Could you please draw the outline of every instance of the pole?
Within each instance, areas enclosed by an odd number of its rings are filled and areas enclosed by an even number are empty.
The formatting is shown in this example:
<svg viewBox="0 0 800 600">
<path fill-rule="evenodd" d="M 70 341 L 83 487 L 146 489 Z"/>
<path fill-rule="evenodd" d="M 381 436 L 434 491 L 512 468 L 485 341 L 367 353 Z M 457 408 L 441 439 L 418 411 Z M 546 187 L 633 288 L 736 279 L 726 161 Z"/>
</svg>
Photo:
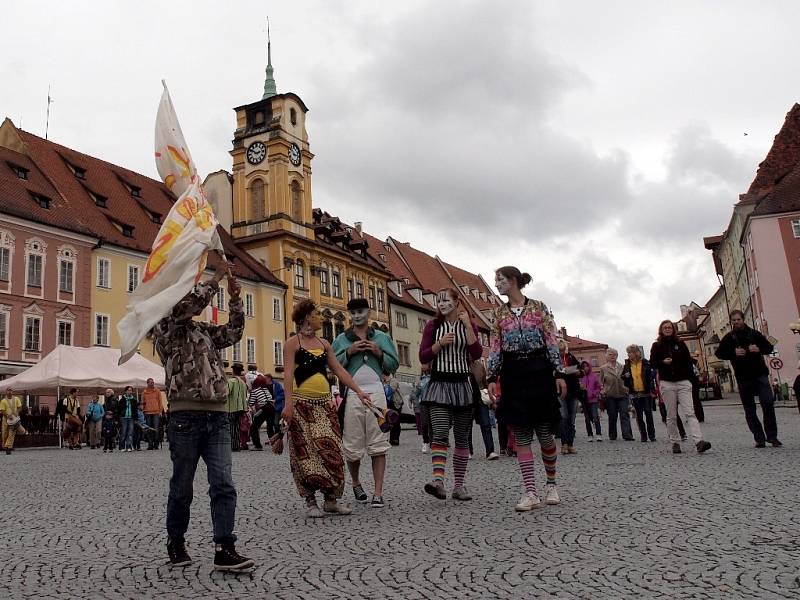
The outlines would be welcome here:
<svg viewBox="0 0 800 600">
<path fill-rule="evenodd" d="M 63 448 L 63 437 L 62 432 L 61 421 L 58 417 L 58 415 L 56 415 L 57 424 L 57 428 L 59 440 L 59 448 Z M 56 408 L 58 407 L 58 403 L 60 399 L 60 384 L 57 387 L 57 397 Z"/>
<path fill-rule="evenodd" d="M 50 93 L 51 88 L 49 84 L 48 86 L 47 103 L 46 124 L 45 139 L 48 139 L 49 127 L 50 105 L 52 103 L 52 99 Z"/>
</svg>

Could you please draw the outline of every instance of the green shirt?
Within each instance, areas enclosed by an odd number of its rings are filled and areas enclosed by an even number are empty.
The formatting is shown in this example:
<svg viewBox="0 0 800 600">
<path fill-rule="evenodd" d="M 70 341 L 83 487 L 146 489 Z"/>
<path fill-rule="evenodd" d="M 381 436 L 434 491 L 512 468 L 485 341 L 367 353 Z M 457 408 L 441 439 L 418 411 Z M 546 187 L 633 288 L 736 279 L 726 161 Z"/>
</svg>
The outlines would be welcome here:
<svg viewBox="0 0 800 600">
<path fill-rule="evenodd" d="M 332 347 L 338 361 L 351 375 L 355 374 L 362 365 L 366 364 L 372 368 L 380 378 L 383 371 L 394 373 L 399 365 L 396 348 L 391 338 L 382 331 L 369 327 L 367 331 L 367 340 L 375 342 L 384 354 L 380 360 L 371 352 L 360 352 L 348 357 L 346 352 L 350 346 L 360 339 L 354 332 L 352 327 L 335 338 Z"/>
<path fill-rule="evenodd" d="M 229 413 L 245 411 L 247 406 L 247 388 L 245 383 L 238 377 L 235 376 L 228 379 L 228 392 L 227 409 Z"/>
</svg>

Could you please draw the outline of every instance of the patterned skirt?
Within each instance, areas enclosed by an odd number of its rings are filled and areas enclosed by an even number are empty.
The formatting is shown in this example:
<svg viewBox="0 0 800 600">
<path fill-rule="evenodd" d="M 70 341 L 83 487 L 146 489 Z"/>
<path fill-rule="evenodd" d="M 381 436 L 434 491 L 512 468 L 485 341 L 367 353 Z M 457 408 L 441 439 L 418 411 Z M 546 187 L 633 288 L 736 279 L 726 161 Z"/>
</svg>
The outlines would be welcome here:
<svg viewBox="0 0 800 600">
<path fill-rule="evenodd" d="M 455 408 L 461 408 L 472 407 L 474 402 L 473 393 L 473 387 L 469 379 L 462 381 L 456 381 L 452 382 L 448 381 L 432 380 L 428 383 L 422 403 L 425 404 L 433 404 Z"/>
<path fill-rule="evenodd" d="M 294 416 L 288 431 L 289 452 L 292 475 L 299 494 L 304 498 L 313 495 L 317 490 L 329 496 L 341 498 L 344 488 L 344 462 L 342 452 L 342 435 L 336 409 L 331 396 L 312 398 L 293 392 L 292 397 L 294 404 Z"/>
</svg>

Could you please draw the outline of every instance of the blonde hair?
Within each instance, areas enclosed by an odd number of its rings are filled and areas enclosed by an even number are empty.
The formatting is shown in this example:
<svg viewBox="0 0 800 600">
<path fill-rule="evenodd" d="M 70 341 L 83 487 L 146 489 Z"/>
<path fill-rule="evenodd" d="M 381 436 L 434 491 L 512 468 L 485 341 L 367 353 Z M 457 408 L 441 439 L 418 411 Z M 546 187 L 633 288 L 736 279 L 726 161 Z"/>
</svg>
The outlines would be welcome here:
<svg viewBox="0 0 800 600">
<path fill-rule="evenodd" d="M 640 356 L 642 356 L 642 353 L 638 345 L 634 344 L 633 344 L 626 346 L 626 353 L 635 352 Z"/>
</svg>

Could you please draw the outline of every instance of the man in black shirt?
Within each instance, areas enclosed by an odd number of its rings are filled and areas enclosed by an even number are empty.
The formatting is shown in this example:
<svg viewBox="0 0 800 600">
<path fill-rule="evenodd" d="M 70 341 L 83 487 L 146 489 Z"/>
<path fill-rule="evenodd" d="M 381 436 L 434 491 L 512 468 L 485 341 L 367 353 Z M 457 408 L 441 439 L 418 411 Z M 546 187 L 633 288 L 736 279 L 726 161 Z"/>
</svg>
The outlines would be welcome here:
<svg viewBox="0 0 800 600">
<path fill-rule="evenodd" d="M 741 401 L 745 411 L 746 420 L 755 440 L 757 449 L 765 447 L 767 441 L 777 448 L 782 445 L 777 436 L 777 425 L 774 407 L 774 397 L 769 380 L 769 371 L 762 356 L 773 353 L 773 345 L 759 332 L 752 329 L 745 323 L 743 311 L 735 310 L 730 313 L 730 319 L 732 330 L 723 337 L 716 352 L 717 358 L 731 361 L 738 384 Z M 755 399 L 757 395 L 761 405 L 764 422 L 763 427 L 757 415 Z"/>
</svg>

